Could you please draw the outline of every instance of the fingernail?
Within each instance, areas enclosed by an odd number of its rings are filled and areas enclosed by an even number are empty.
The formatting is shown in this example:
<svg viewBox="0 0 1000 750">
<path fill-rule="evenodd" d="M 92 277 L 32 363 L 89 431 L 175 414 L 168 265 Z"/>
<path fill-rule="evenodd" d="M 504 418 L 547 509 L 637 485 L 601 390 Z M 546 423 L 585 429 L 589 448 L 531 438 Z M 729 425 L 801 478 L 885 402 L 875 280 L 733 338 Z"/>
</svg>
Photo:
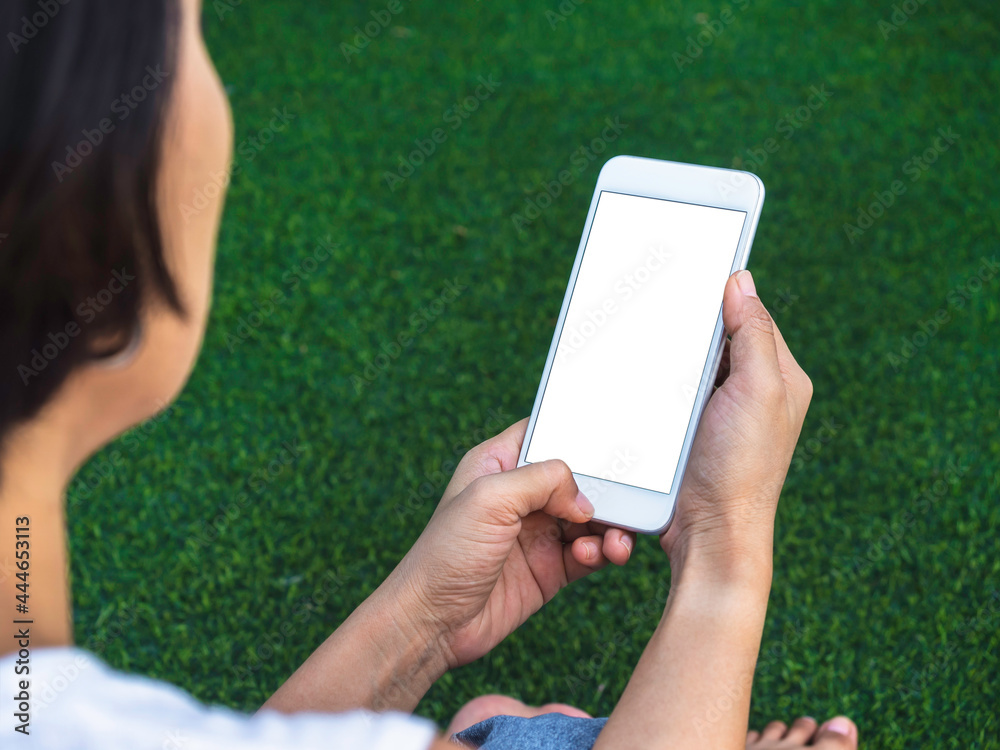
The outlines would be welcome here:
<svg viewBox="0 0 1000 750">
<path fill-rule="evenodd" d="M 598 552 L 597 546 L 591 542 L 585 542 L 583 546 L 584 546 L 586 554 L 586 559 L 591 560 L 595 558 Z"/>
<path fill-rule="evenodd" d="M 633 547 L 633 543 L 631 538 L 627 536 L 623 536 L 621 539 L 621 543 L 626 549 L 630 555 Z"/>
<path fill-rule="evenodd" d="M 583 493 L 578 491 L 578 494 L 576 499 L 576 503 L 582 512 L 589 518 L 593 516 L 595 511 L 594 507 L 587 497 Z"/>
<path fill-rule="evenodd" d="M 850 722 L 845 717 L 836 717 L 829 722 L 825 728 L 829 731 L 846 736 L 850 736 L 852 731 Z"/>
<path fill-rule="evenodd" d="M 757 295 L 752 275 L 748 270 L 742 270 L 737 273 L 737 283 L 740 290 L 745 296 L 756 297 Z"/>
</svg>

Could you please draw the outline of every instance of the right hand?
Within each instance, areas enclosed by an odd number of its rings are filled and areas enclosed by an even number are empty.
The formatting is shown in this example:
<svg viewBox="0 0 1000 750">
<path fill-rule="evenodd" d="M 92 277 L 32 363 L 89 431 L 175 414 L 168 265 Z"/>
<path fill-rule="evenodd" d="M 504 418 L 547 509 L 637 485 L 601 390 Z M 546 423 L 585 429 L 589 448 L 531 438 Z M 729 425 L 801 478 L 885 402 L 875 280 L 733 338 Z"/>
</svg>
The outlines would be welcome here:
<svg viewBox="0 0 1000 750">
<path fill-rule="evenodd" d="M 482 657 L 570 583 L 612 563 L 625 565 L 634 546 L 634 534 L 591 521 L 594 507 L 580 491 L 568 466 L 561 460 L 550 460 L 516 468 L 527 426 L 526 418 L 471 451 L 461 462 L 425 530 L 383 586 L 398 619 L 415 623 L 407 628 L 427 642 L 441 645 L 448 669 Z"/>
<path fill-rule="evenodd" d="M 778 500 L 813 392 L 811 381 L 792 356 L 774 322 L 757 295 L 749 271 L 739 271 L 729 279 L 724 293 L 723 316 L 726 329 L 730 336 L 714 394 L 710 397 L 701 420 L 679 496 L 673 524 L 661 538 L 675 577 L 694 568 L 717 580 L 745 570 L 748 565 L 756 572 L 766 571 L 768 585 L 770 580 L 774 517 Z"/>
</svg>

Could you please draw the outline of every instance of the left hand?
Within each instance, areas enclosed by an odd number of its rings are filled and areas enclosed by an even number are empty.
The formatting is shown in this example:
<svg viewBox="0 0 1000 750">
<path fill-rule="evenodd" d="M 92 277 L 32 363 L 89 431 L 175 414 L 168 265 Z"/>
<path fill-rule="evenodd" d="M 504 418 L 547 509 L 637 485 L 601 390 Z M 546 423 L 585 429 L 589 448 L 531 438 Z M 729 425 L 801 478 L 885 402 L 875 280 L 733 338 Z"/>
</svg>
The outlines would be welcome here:
<svg viewBox="0 0 1000 750">
<path fill-rule="evenodd" d="M 384 585 L 391 591 L 397 614 L 430 641 L 439 641 L 448 669 L 465 664 L 487 653 L 571 582 L 604 567 L 609 561 L 623 566 L 635 545 L 635 534 L 590 521 L 594 509 L 580 493 L 567 465 L 557 459 L 515 469 L 527 426 L 526 418 L 470 451 L 460 463 L 426 529 Z"/>
</svg>

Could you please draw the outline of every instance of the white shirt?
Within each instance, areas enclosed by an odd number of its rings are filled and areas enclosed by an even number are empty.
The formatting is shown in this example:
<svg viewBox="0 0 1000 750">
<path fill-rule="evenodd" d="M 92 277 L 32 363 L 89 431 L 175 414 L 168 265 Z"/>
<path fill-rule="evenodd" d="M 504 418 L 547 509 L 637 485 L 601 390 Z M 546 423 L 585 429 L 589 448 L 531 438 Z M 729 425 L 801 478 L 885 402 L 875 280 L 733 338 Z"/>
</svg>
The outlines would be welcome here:
<svg viewBox="0 0 1000 750">
<path fill-rule="evenodd" d="M 91 653 L 75 648 L 31 649 L 27 662 L 15 652 L 0 659 L 0 745 L 5 748 L 104 750 L 308 750 L 427 750 L 438 731 L 431 721 L 401 713 L 376 714 L 360 710 L 342 714 L 303 713 L 289 716 L 270 710 L 251 716 L 226 708 L 204 706 L 178 687 L 153 679 L 116 672 Z M 15 729 L 23 724 L 27 707 L 27 735 Z"/>
</svg>

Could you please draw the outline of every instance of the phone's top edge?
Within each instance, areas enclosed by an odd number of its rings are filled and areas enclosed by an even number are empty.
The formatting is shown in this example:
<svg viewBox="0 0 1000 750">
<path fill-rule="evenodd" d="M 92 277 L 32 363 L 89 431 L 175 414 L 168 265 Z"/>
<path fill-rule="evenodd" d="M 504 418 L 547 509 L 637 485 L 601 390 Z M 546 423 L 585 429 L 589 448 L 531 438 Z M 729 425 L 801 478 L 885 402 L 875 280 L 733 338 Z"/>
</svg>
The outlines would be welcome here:
<svg viewBox="0 0 1000 750">
<path fill-rule="evenodd" d="M 688 163 L 647 157 L 623 154 L 611 157 L 602 165 L 601 174 L 611 164 L 625 162 L 642 162 L 650 164 L 664 164 L 691 170 L 706 171 L 721 171 L 734 174 L 739 174 L 752 178 L 759 192 L 759 202 L 763 201 L 765 189 L 762 179 L 755 173 L 745 170 L 740 170 L 724 167 Z"/>
</svg>

